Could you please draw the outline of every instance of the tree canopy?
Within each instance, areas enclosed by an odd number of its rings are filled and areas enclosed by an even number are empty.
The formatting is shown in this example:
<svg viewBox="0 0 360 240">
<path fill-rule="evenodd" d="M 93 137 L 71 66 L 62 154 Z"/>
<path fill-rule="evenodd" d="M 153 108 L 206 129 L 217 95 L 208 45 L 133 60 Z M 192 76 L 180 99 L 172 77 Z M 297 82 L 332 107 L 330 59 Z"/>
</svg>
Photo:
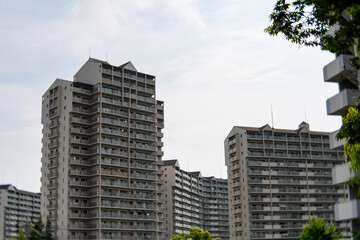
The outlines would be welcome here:
<svg viewBox="0 0 360 240">
<path fill-rule="evenodd" d="M 330 225 L 328 226 L 327 222 L 323 219 L 315 217 L 313 217 L 309 222 L 309 224 L 305 225 L 305 226 L 300 237 L 300 240 L 337 240 L 341 238 L 342 236 L 340 232 L 333 226 L 335 225 Z"/>
<path fill-rule="evenodd" d="M 190 229 L 190 233 L 188 234 L 182 234 L 174 235 L 172 239 L 170 240 L 186 240 L 190 239 L 195 240 L 220 240 L 220 238 L 212 238 L 211 234 L 207 231 L 197 228 L 192 228 L 194 229 Z"/>
<path fill-rule="evenodd" d="M 273 10 L 269 17 L 272 24 L 264 30 L 272 36 L 282 33 L 286 39 L 293 43 L 306 46 L 319 46 L 324 50 L 339 54 L 349 52 L 349 49 L 355 47 L 357 52 L 360 53 L 360 47 L 357 40 L 360 39 L 360 0 L 297 0 L 293 1 L 277 0 Z M 352 61 L 353 66 L 360 70 L 360 62 L 359 57 L 355 57 Z M 341 26 L 331 33 L 329 33 L 329 29 L 337 24 Z"/>
<path fill-rule="evenodd" d="M 44 234 L 43 232 L 44 226 L 41 216 L 40 217 L 34 225 L 31 231 L 29 236 L 29 240 L 39 240 L 43 238 Z"/>
<path fill-rule="evenodd" d="M 344 149 L 349 160 L 348 163 L 351 172 L 356 173 L 360 172 L 360 105 L 358 102 L 354 107 L 350 107 L 346 116 L 343 117 L 343 124 L 336 136 L 337 140 L 345 139 Z M 351 184 L 354 188 L 355 185 L 359 187 L 358 195 L 360 195 L 360 179 L 359 175 L 355 175 L 354 177 L 349 179 Z"/>
<path fill-rule="evenodd" d="M 26 240 L 24 239 L 33 240 L 54 240 L 51 229 L 51 224 L 49 219 L 47 220 L 45 226 L 42 220 L 41 215 L 40 218 L 34 223 L 32 223 L 32 227 L 30 232 L 28 238 L 25 238 L 23 233 L 22 235 L 20 230 L 20 232 L 18 240 Z"/>
</svg>

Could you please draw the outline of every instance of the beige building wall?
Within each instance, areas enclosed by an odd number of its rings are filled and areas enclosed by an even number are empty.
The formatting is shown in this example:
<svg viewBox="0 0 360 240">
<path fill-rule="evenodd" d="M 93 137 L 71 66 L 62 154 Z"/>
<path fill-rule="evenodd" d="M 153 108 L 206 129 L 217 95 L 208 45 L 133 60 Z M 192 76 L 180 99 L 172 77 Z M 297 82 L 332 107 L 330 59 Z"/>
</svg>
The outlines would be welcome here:
<svg viewBox="0 0 360 240">
<path fill-rule="evenodd" d="M 43 217 L 50 216 L 57 239 L 164 239 L 163 193 L 164 194 L 161 166 L 164 111 L 163 102 L 155 99 L 155 76 L 138 72 L 130 62 L 115 67 L 104 61 L 89 59 L 76 74 L 73 81 L 69 81 L 57 79 L 43 95 L 42 110 L 42 119 L 43 129 L 41 207 Z"/>
<path fill-rule="evenodd" d="M 171 166 L 167 166 L 163 165 L 162 169 L 164 172 L 164 179 L 165 199 L 165 207 L 166 213 L 165 211 L 166 218 L 165 222 L 166 232 L 166 239 L 171 239 L 171 237 L 175 234 L 174 231 L 174 223 L 175 225 L 173 211 L 168 211 L 173 208 L 174 203 L 173 194 L 173 186 L 175 186 L 175 168 Z"/>
<path fill-rule="evenodd" d="M 347 197 L 347 187 L 341 186 L 333 186 L 331 178 L 331 167 L 342 164 L 344 160 L 343 151 L 329 149 L 329 133 L 310 131 L 308 124 L 303 122 L 297 130 L 274 129 L 267 125 L 260 128 L 235 126 L 228 135 L 225 141 L 225 155 L 228 172 L 230 232 L 230 239 L 299 239 L 303 227 L 313 215 L 324 218 L 329 222 L 333 222 L 343 233 L 344 237 L 350 237 L 350 223 L 346 221 L 335 223 L 333 205 L 338 201 Z"/>
<path fill-rule="evenodd" d="M 203 228 L 210 232 L 213 238 L 217 238 L 218 237 L 223 240 L 229 240 L 229 218 L 228 195 L 228 183 L 227 179 L 224 179 L 212 177 L 203 177 L 203 192 L 202 199 L 203 197 L 202 212 L 202 216 Z"/>
<path fill-rule="evenodd" d="M 0 185 L 0 239 L 9 240 L 13 238 L 17 238 L 19 233 L 20 229 L 26 230 L 27 226 L 31 223 L 32 220 L 35 221 L 40 218 L 40 194 L 26 191 L 20 190 L 12 185 L 8 184 L 6 185 Z"/>
<path fill-rule="evenodd" d="M 64 80 L 57 79 L 46 92 L 42 98 L 42 114 L 43 134 L 42 142 L 43 146 L 42 151 L 41 204 L 42 219 L 49 218 L 53 224 L 54 235 L 59 239 L 63 239 L 67 237 L 68 215 L 68 210 L 69 156 L 69 137 L 70 127 L 69 120 L 72 109 L 72 82 Z"/>
<path fill-rule="evenodd" d="M 171 239 L 173 235 L 182 234 L 188 234 L 191 228 L 200 228 L 210 232 L 213 237 L 219 237 L 223 240 L 227 240 L 229 236 L 228 221 L 228 213 L 227 180 L 210 177 L 203 177 L 200 172 L 188 172 L 181 169 L 177 160 L 167 160 L 162 167 L 164 173 L 166 220 L 166 239 Z"/>
</svg>

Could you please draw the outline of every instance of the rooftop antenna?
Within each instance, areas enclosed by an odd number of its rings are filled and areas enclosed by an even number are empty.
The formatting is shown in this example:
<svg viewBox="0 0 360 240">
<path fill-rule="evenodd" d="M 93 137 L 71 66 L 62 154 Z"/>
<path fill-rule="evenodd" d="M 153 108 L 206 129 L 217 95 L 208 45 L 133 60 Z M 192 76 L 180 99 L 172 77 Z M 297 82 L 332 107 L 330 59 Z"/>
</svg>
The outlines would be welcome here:
<svg viewBox="0 0 360 240">
<path fill-rule="evenodd" d="M 189 158 L 187 159 L 188 161 L 188 173 L 189 171 Z"/>
<path fill-rule="evenodd" d="M 106 62 L 108 62 L 108 51 L 106 49 Z"/>
<path fill-rule="evenodd" d="M 4 168 L 3 171 L 3 184 L 5 184 L 4 179 L 5 176 L 4 172 Z"/>
<path fill-rule="evenodd" d="M 273 110 L 272 105 L 271 103 L 271 116 L 272 124 L 272 128 L 274 128 L 273 114 Z"/>
<path fill-rule="evenodd" d="M 306 110 L 304 110 L 305 120 L 306 123 L 307 121 L 307 119 Z"/>
<path fill-rule="evenodd" d="M 91 56 L 91 52 L 90 43 L 89 46 L 89 59 Z"/>
<path fill-rule="evenodd" d="M 220 168 L 220 178 L 222 178 L 222 165 Z"/>
</svg>

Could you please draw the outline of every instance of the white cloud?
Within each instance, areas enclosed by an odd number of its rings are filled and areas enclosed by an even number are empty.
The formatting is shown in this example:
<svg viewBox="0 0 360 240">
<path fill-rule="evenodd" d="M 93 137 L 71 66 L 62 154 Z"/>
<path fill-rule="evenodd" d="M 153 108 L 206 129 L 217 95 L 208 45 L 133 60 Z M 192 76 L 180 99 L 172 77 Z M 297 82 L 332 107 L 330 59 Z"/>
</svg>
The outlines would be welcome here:
<svg viewBox="0 0 360 240">
<path fill-rule="evenodd" d="M 10 83 L 0 82 L 0 112 L 5 113 L 0 120 L 0 129 L 5 127 L 6 125 L 8 130 L 7 122 L 17 128 L 20 124 L 20 126 L 32 124 L 36 123 L 41 124 L 37 121 L 39 120 L 41 101 L 41 91 L 21 84 L 15 83 Z M 7 121 L 8 119 L 12 119 L 12 122 Z"/>
<path fill-rule="evenodd" d="M 275 127 L 294 128 L 304 119 L 305 111 L 312 129 L 333 131 L 339 126 L 340 118 L 327 118 L 325 110 L 325 99 L 336 93 L 336 86 L 323 83 L 321 68 L 333 57 L 316 49 L 300 49 L 281 38 L 271 38 L 262 31 L 268 25 L 267 18 L 274 3 L 257 0 L 216 2 L 184 0 L 180 1 L 156 0 L 113 1 L 80 0 L 53 7 L 55 3 L 29 6 L 25 4 L 20 6 L 20 12 L 13 6 L 6 6 L 9 10 L 0 17 L 0 26 L 5 34 L 0 41 L 0 81 L 1 111 L 7 113 L 1 121 L 0 131 L 7 134 L 0 141 L 7 142 L 2 155 L 17 161 L 26 156 L 13 154 L 17 141 L 23 144 L 24 154 L 33 161 L 40 161 L 38 141 L 41 137 L 40 128 L 40 105 L 41 95 L 56 77 L 70 79 L 87 58 L 90 44 L 92 57 L 105 59 L 107 50 L 109 62 L 115 65 L 131 60 L 139 71 L 157 75 L 157 97 L 165 102 L 165 158 L 179 158 L 182 167 L 186 168 L 190 160 L 190 170 L 201 170 L 204 175 L 219 175 L 220 168 L 225 176 L 223 141 L 233 125 L 261 126 L 271 122 L 270 105 L 273 104 Z M 39 172 L 36 163 L 30 171 Z M 23 141 L 29 141 L 37 144 L 27 145 Z M 21 132 L 27 135 L 21 142 Z M 36 9 L 36 15 L 32 13 L 31 8 Z M 8 79 L 15 79 L 13 84 Z"/>
<path fill-rule="evenodd" d="M 41 148 L 41 129 L 40 118 L 41 92 L 33 87 L 27 87 L 21 84 L 9 83 L 0 83 L 0 111 L 2 114 L 0 121 L 0 151 L 1 155 L 0 162 L 0 179 L 7 183 L 17 184 L 17 187 L 33 191 L 39 191 Z"/>
</svg>

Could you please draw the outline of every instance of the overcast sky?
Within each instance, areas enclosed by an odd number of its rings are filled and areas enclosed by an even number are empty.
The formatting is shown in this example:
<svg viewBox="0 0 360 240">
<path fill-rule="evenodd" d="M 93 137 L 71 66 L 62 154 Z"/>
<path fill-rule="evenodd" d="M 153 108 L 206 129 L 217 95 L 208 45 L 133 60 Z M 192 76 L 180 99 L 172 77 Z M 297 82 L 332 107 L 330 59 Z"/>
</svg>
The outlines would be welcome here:
<svg viewBox="0 0 360 240">
<path fill-rule="evenodd" d="M 41 146 L 42 128 L 40 121 L 41 96 L 57 77 L 70 80 L 89 56 L 105 60 L 114 65 L 120 65 L 130 60 L 139 71 L 157 76 L 157 98 L 165 102 L 164 159 L 179 159 L 181 167 L 186 170 L 201 171 L 204 176 L 226 177 L 223 142 L 232 127 L 238 125 L 259 127 L 271 122 L 271 104 L 274 111 L 274 127 L 296 129 L 301 122 L 307 120 L 312 130 L 333 131 L 340 127 L 341 118 L 326 116 L 325 100 L 337 93 L 337 85 L 323 82 L 322 67 L 334 59 L 332 54 L 323 52 L 318 48 L 305 48 L 290 44 L 282 37 L 270 37 L 262 30 L 269 25 L 268 17 L 276 0 L 219 0 L 215 1 L 209 0 L 134 0 L 128 1 L 90 0 L 64 1 L 14 0 L 0 2 L 0 114 L 0 183 L 10 183 L 22 189 L 36 191 L 40 189 Z"/>
</svg>

